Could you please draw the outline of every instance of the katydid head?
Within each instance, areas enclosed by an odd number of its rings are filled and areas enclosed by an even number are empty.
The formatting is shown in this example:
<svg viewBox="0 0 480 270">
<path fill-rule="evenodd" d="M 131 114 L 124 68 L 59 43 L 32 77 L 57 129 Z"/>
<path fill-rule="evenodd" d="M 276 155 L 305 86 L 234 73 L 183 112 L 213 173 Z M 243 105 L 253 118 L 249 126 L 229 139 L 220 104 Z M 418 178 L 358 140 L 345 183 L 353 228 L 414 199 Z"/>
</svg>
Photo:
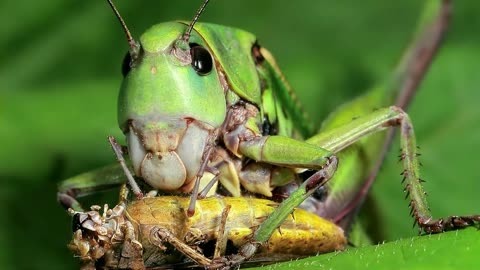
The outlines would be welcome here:
<svg viewBox="0 0 480 270">
<path fill-rule="evenodd" d="M 221 82 L 213 55 L 204 39 L 193 28 L 193 24 L 187 25 L 180 22 L 172 22 L 155 25 L 149 29 L 140 37 L 139 42 L 128 42 L 131 44 L 135 43 L 135 50 L 131 48 L 124 61 L 122 71 L 124 78 L 119 95 L 118 116 L 119 125 L 126 136 L 130 155 L 136 175 L 141 177 L 155 189 L 190 191 L 193 187 L 193 181 L 200 168 L 206 146 L 225 119 L 226 109 L 225 90 Z M 184 37 L 188 32 L 188 38 Z"/>
</svg>

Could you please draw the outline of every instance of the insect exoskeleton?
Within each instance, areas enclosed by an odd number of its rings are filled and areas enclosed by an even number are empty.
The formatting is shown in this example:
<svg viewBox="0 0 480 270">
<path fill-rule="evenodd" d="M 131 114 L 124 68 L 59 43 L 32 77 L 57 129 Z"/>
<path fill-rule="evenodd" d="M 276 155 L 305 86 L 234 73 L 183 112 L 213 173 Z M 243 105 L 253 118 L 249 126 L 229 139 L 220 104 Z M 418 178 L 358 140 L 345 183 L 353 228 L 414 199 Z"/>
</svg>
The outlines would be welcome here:
<svg viewBox="0 0 480 270">
<path fill-rule="evenodd" d="M 276 203 L 268 200 L 253 198 L 213 197 L 198 201 L 194 217 L 187 218 L 185 211 L 190 199 L 182 197 L 167 196 L 165 197 L 146 198 L 131 202 L 127 205 L 121 203 L 109 210 L 106 205 L 100 214 L 101 207 L 93 206 L 89 212 L 74 212 L 73 239 L 68 247 L 82 259 L 84 269 L 101 266 L 122 269 L 138 269 L 191 261 L 185 255 L 190 256 L 187 251 L 177 249 L 158 235 L 160 230 L 169 232 L 176 239 L 193 248 L 202 256 L 212 257 L 211 247 L 220 239 L 219 235 L 220 227 L 223 226 L 224 232 L 223 237 L 228 241 L 219 254 L 226 256 L 233 253 L 250 240 L 254 231 L 275 208 Z M 266 244 L 262 246 L 256 256 L 275 255 L 276 260 L 283 258 L 287 259 L 344 249 L 346 242 L 344 231 L 333 223 L 316 215 L 300 209 L 295 209 L 290 217 L 286 219 Z M 230 210 L 222 226 L 222 211 L 229 205 Z"/>
</svg>

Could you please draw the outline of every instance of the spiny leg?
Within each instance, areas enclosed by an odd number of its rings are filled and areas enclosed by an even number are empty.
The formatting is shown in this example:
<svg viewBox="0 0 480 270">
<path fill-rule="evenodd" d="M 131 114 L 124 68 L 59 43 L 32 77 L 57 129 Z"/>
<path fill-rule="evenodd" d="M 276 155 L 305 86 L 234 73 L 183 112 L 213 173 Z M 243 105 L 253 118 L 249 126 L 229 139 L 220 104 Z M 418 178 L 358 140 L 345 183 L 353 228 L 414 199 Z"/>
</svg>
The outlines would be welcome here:
<svg viewBox="0 0 480 270">
<path fill-rule="evenodd" d="M 332 177 L 338 166 L 338 159 L 334 156 L 330 156 L 327 160 L 326 164 L 319 170 L 299 186 L 299 188 L 295 191 L 274 210 L 260 225 L 255 231 L 251 240 L 240 247 L 238 254 L 233 255 L 226 258 L 221 258 L 218 260 L 214 260 L 208 268 L 216 269 L 219 268 L 227 268 L 237 266 L 249 259 L 255 254 L 258 248 L 269 240 L 272 234 L 284 221 L 292 212 L 296 208 L 317 189 L 322 186 Z"/>
<path fill-rule="evenodd" d="M 364 115 L 369 113 L 372 107 L 380 108 L 393 104 L 405 110 L 421 82 L 445 36 L 451 12 L 453 1 L 447 0 L 425 1 L 425 7 L 414 39 L 405 53 L 395 71 L 381 84 L 370 90 L 368 94 L 343 105 L 340 109 L 330 115 L 329 119 L 325 121 L 323 125 L 326 131 L 330 126 L 337 125 L 359 115 Z M 343 179 L 354 179 L 362 185 L 352 184 L 350 191 L 344 187 L 345 181 L 340 184 L 335 183 L 333 189 L 329 195 L 328 204 L 317 205 L 320 212 L 325 213 L 331 213 L 333 218 L 344 226 L 348 226 L 365 199 L 385 158 L 394 136 L 394 129 L 390 129 L 384 139 L 384 143 L 380 151 L 366 160 L 370 161 L 374 160 L 369 173 L 358 179 L 358 170 L 341 168 L 343 174 L 349 174 Z M 354 152 L 349 158 L 361 161 L 365 158 L 363 154 L 372 150 L 371 144 L 375 144 L 376 148 L 380 143 L 377 137 L 362 141 L 353 148 L 349 148 L 349 153 Z M 339 208 L 339 200 L 344 207 Z M 351 195 L 345 196 L 346 191 Z M 349 203 L 345 198 L 350 198 Z M 346 160 L 342 158 L 342 163 Z"/>
<path fill-rule="evenodd" d="M 411 211 L 416 221 L 419 225 L 421 229 L 427 233 L 436 233 L 470 226 L 480 222 L 480 215 L 462 216 L 451 216 L 444 218 L 434 219 L 431 214 L 426 199 L 426 192 L 424 192 L 422 184 L 423 180 L 420 178 L 419 167 L 420 169 L 420 164 L 418 160 L 418 156 L 413 127 L 406 113 L 402 112 L 404 117 L 400 127 L 402 152 L 401 157 L 405 169 L 402 173 L 403 177 L 402 183 L 405 183 L 405 190 L 407 194 L 411 199 L 410 203 Z"/>
<path fill-rule="evenodd" d="M 426 4 L 423 17 L 419 26 L 417 35 L 410 45 L 400 63 L 391 77 L 391 82 L 388 87 L 392 93 L 398 93 L 395 100 L 394 105 L 406 110 L 425 75 L 427 72 L 445 37 L 451 17 L 452 4 L 452 0 L 441 0 L 443 1 L 430 2 Z M 391 144 L 393 141 L 395 132 L 391 128 L 386 136 L 384 144 L 376 162 L 366 179 L 363 186 L 350 203 L 337 218 L 341 219 L 362 204 L 372 185 L 386 157 Z"/>
<path fill-rule="evenodd" d="M 419 171 L 419 163 L 417 155 L 417 148 L 412 124 L 407 114 L 399 107 L 394 106 L 377 110 L 368 115 L 357 118 L 349 123 L 322 133 L 306 141 L 336 153 L 355 143 L 366 136 L 383 130 L 389 127 L 400 126 L 401 141 L 401 145 L 403 152 L 401 156 L 404 169 L 403 173 L 406 193 L 410 200 L 410 205 L 414 218 L 422 230 L 427 233 L 435 233 L 464 227 L 472 225 L 480 221 L 480 215 L 466 216 L 455 216 L 437 219 L 433 219 L 428 206 Z"/>
</svg>

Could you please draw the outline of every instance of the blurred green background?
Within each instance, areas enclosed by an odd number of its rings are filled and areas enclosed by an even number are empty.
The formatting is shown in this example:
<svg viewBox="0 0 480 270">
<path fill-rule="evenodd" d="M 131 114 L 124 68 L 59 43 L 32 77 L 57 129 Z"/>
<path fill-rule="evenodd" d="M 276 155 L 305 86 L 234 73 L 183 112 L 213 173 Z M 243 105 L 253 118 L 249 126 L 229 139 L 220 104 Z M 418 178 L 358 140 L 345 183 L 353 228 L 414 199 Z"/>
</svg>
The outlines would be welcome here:
<svg viewBox="0 0 480 270">
<path fill-rule="evenodd" d="M 65 247 L 71 237 L 70 218 L 56 202 L 56 184 L 62 179 L 115 161 L 106 139 L 107 135 L 122 136 L 116 124 L 116 98 L 121 79 L 120 66 L 127 47 L 122 31 L 105 1 L 50 0 L 41 2 L 23 1 L 1 1 L 0 11 L 0 142 L 0 269 L 73 269 L 78 265 Z M 410 0 L 385 2 L 380 0 L 353 1 L 301 0 L 293 1 L 213 0 L 200 20 L 242 28 L 256 34 L 261 44 L 273 53 L 315 122 L 320 123 L 327 112 L 384 78 L 392 69 L 410 39 L 423 1 Z M 417 139 L 422 151 L 423 174 L 433 213 L 437 215 L 480 213 L 480 171 L 478 167 L 480 148 L 480 75 L 480 7 L 476 0 L 455 1 L 453 22 L 447 40 L 409 111 L 417 132 Z M 382 220 L 381 225 L 388 240 L 416 235 L 400 183 L 401 166 L 396 161 L 398 143 L 393 148 L 373 189 Z M 117 6 L 136 37 L 154 23 L 178 19 L 190 20 L 201 1 L 123 1 L 117 0 Z"/>
</svg>

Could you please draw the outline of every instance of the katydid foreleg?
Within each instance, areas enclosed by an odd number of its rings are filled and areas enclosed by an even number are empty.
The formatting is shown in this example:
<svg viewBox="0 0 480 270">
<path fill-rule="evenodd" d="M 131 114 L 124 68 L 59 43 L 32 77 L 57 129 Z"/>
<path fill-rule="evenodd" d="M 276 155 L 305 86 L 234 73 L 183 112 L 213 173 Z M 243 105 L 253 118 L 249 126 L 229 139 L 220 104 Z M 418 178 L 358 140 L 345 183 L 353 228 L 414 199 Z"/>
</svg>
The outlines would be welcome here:
<svg viewBox="0 0 480 270">
<path fill-rule="evenodd" d="M 90 194 L 104 190 L 116 188 L 125 182 L 124 172 L 121 167 L 116 164 L 100 168 L 96 170 L 78 175 L 61 182 L 58 187 L 57 199 L 65 209 L 71 208 L 77 211 L 83 211 L 83 208 L 77 200 L 77 198 L 89 195 Z"/>
<path fill-rule="evenodd" d="M 360 140 L 366 136 L 383 130 L 389 127 L 400 126 L 402 152 L 401 157 L 403 164 L 404 170 L 402 174 L 404 178 L 405 191 L 410 199 L 410 206 L 416 222 L 425 233 L 436 233 L 448 230 L 466 227 L 480 221 L 480 215 L 464 216 L 453 216 L 445 218 L 434 219 L 431 214 L 427 203 L 420 176 L 417 149 L 413 127 L 409 117 L 400 107 L 393 106 L 391 107 L 377 110 L 368 115 L 357 118 L 349 123 L 319 134 L 306 141 L 306 142 L 318 145 L 323 148 L 328 149 L 334 153 L 337 153 Z"/>
<path fill-rule="evenodd" d="M 115 165 L 97 169 L 96 171 L 85 173 L 62 182 L 61 183 L 58 188 L 57 199 L 64 207 L 66 209 L 72 208 L 76 211 L 83 211 L 82 205 L 78 202 L 77 198 L 87 195 L 91 193 L 118 187 L 125 182 L 124 176 L 126 176 L 133 193 L 134 193 L 138 199 L 144 196 L 135 180 L 123 157 L 126 149 L 117 143 L 114 137 L 109 136 L 108 139 L 113 150 L 120 165 L 120 167 Z"/>
</svg>

